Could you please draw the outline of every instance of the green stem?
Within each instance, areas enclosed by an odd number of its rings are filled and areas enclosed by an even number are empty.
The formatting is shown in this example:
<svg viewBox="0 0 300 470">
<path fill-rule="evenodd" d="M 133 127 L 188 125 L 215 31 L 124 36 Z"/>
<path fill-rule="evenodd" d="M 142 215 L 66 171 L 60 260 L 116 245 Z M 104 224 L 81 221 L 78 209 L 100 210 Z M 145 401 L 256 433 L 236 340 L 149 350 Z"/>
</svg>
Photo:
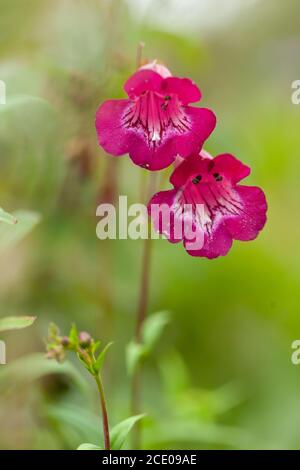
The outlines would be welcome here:
<svg viewBox="0 0 300 470">
<path fill-rule="evenodd" d="M 150 232 L 144 242 L 144 246 L 142 262 L 142 266 L 141 279 L 139 291 L 139 295 L 135 333 L 135 341 L 138 343 L 142 343 L 142 329 L 146 316 L 148 307 L 150 280 L 151 256 L 151 245 L 152 247 L 151 238 L 151 234 Z M 140 403 L 141 399 L 140 386 L 140 380 L 141 368 L 139 364 L 135 370 L 132 378 L 131 399 L 131 411 L 132 415 L 136 415 L 140 413 Z M 132 435 L 133 437 L 132 443 L 134 449 L 140 449 L 141 433 L 140 421 L 136 425 Z M 150 198 L 154 194 L 156 178 L 154 173 L 152 174 L 149 180 L 148 197 Z"/>
<path fill-rule="evenodd" d="M 110 436 L 109 429 L 108 416 L 106 402 L 103 385 L 102 382 L 100 374 L 94 376 L 96 381 L 99 393 L 101 406 L 102 414 L 103 427 L 104 441 L 104 446 L 105 450 L 110 450 Z"/>
</svg>

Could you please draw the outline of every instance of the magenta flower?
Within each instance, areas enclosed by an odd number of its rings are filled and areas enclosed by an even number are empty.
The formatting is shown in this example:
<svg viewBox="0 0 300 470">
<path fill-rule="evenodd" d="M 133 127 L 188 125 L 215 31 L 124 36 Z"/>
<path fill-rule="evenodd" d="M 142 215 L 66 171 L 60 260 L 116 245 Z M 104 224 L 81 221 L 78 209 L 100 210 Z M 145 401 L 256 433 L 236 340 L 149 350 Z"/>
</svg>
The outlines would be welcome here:
<svg viewBox="0 0 300 470">
<path fill-rule="evenodd" d="M 99 108 L 96 115 L 96 126 L 99 143 L 107 152 L 115 156 L 119 156 L 128 153 L 135 164 L 151 170 L 160 170 L 170 165 L 178 154 L 184 158 L 195 152 L 199 152 L 204 142 L 212 132 L 216 124 L 216 118 L 213 112 L 208 109 L 189 106 L 189 104 L 199 101 L 202 93 L 191 79 L 172 77 L 167 67 L 152 63 L 142 67 L 128 79 L 124 87 L 129 99 L 109 100 L 104 102 Z"/>
<path fill-rule="evenodd" d="M 255 239 L 264 226 L 266 221 L 267 204 L 263 191 L 257 187 L 238 185 L 240 181 L 249 175 L 251 169 L 229 154 L 222 154 L 213 159 L 204 151 L 199 155 L 194 154 L 180 164 L 174 171 L 170 179 L 175 189 L 156 193 L 149 203 L 148 209 L 153 221 L 155 230 L 166 236 L 169 241 L 175 243 L 183 240 L 185 248 L 190 255 L 195 256 L 205 257 L 210 259 L 226 255 L 232 246 L 233 239 L 237 240 L 246 241 Z M 163 211 L 162 208 L 169 209 L 170 216 L 167 221 L 165 217 L 168 211 Z"/>
</svg>

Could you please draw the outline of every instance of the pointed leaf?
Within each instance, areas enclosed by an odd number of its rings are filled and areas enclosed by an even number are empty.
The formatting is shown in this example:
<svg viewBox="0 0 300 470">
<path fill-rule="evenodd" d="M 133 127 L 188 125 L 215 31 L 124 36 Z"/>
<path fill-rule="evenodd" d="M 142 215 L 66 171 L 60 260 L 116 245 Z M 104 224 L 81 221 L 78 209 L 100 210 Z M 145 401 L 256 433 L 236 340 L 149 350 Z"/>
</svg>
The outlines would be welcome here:
<svg viewBox="0 0 300 470">
<path fill-rule="evenodd" d="M 132 341 L 127 345 L 126 352 L 126 360 L 127 368 L 129 375 L 132 375 L 136 369 L 136 368 L 142 361 L 145 358 L 146 354 L 145 346 L 143 344 Z"/>
<path fill-rule="evenodd" d="M 13 215 L 6 212 L 1 208 L 0 209 L 0 222 L 4 222 L 13 225 L 17 223 L 17 219 Z"/>
<path fill-rule="evenodd" d="M 145 414 L 142 414 L 134 416 L 128 418 L 114 426 L 110 433 L 111 443 L 111 449 L 114 450 L 120 450 L 122 447 L 129 433 L 135 424 L 137 422 L 146 416 Z"/>
<path fill-rule="evenodd" d="M 92 352 L 95 354 L 99 348 L 101 344 L 101 341 L 96 341 L 92 346 Z"/>
<path fill-rule="evenodd" d="M 0 319 L 0 332 L 12 330 L 16 330 L 28 327 L 32 325 L 36 319 L 36 317 L 30 316 L 20 316 L 18 317 L 5 317 Z"/>
<path fill-rule="evenodd" d="M 24 211 L 20 210 L 14 212 L 13 215 L 18 221 L 18 223 L 13 225 L 5 224 L 0 224 L 0 251 L 10 248 L 15 245 L 25 237 L 35 226 L 40 220 L 40 215 L 34 212 L 28 211 Z"/>
<path fill-rule="evenodd" d="M 148 317 L 145 321 L 143 327 L 142 334 L 144 343 L 149 350 L 151 351 L 159 339 L 165 327 L 170 321 L 170 313 L 167 311 L 162 311 L 153 314 Z"/>
<path fill-rule="evenodd" d="M 76 346 L 77 346 L 78 342 L 78 333 L 77 328 L 75 324 L 72 324 L 72 326 L 69 335 L 69 339 L 72 344 Z"/>
<path fill-rule="evenodd" d="M 94 370 L 97 375 L 101 369 L 102 368 L 105 357 L 108 350 L 112 345 L 113 343 L 111 342 L 109 343 L 108 343 L 99 355 L 93 367 Z"/>
<path fill-rule="evenodd" d="M 96 445 L 89 443 L 84 443 L 80 445 L 77 449 L 78 450 L 102 450 L 102 448 Z"/>
<path fill-rule="evenodd" d="M 93 372 L 90 367 L 85 361 L 81 355 L 77 353 L 77 356 L 82 365 L 85 367 L 88 372 L 93 373 Z"/>
</svg>

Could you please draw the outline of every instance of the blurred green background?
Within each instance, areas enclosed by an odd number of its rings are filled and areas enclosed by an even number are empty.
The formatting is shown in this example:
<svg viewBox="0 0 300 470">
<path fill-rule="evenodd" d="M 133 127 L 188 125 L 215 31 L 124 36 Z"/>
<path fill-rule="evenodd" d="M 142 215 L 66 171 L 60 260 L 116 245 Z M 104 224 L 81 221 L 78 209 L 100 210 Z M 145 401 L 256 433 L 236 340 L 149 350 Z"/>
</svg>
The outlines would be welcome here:
<svg viewBox="0 0 300 470">
<path fill-rule="evenodd" d="M 96 238 L 96 208 L 99 202 L 114 200 L 118 194 L 127 194 L 132 202 L 137 202 L 145 171 L 133 166 L 128 157 L 116 159 L 108 156 L 98 147 L 94 126 L 94 116 L 99 103 L 108 98 L 124 97 L 123 82 L 135 70 L 137 43 L 145 41 L 143 58 L 163 61 L 176 76 L 188 76 L 198 83 L 203 95 L 202 105 L 211 107 L 218 116 L 218 126 L 205 147 L 212 155 L 229 151 L 253 168 L 247 183 L 261 186 L 266 192 L 269 204 L 268 223 L 256 241 L 249 243 L 236 242 L 228 256 L 212 261 L 189 257 L 182 247 L 160 240 L 154 242 L 149 313 L 165 309 L 172 311 L 172 319 L 154 356 L 145 365 L 143 376 L 143 410 L 148 414 L 143 433 L 143 448 L 245 448 L 300 449 L 300 367 L 291 364 L 291 342 L 300 337 L 300 224 L 298 216 L 300 160 L 299 139 L 300 107 L 291 103 L 291 82 L 300 78 L 300 3 L 296 0 L 226 0 L 154 0 L 150 1 L 122 0 L 1 0 L 0 29 L 0 78 L 7 86 L 7 104 L 0 106 L 0 204 L 6 210 L 26 209 L 40 213 L 41 221 L 20 244 L 1 250 L 0 287 L 1 315 L 37 315 L 37 321 L 30 329 L 1 335 L 7 345 L 8 365 L 0 367 L 0 449 L 71 449 L 86 441 L 97 442 L 100 437 L 99 413 L 96 392 L 83 368 L 76 373 L 71 365 L 56 366 L 35 354 L 43 351 L 49 321 L 55 321 L 63 331 L 68 331 L 71 321 L 106 342 L 114 341 L 104 372 L 110 419 L 114 423 L 128 416 L 130 385 L 125 363 L 125 348 L 134 331 L 142 241 L 101 241 Z M 168 170 L 160 177 L 160 188 L 168 188 Z"/>
</svg>

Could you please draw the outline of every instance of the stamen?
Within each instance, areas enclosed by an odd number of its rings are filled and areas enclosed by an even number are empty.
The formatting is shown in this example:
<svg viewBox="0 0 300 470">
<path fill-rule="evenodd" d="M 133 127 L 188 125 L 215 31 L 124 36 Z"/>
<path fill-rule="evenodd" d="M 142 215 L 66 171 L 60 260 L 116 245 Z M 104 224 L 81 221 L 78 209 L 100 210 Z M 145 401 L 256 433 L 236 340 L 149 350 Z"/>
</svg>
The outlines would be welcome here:
<svg viewBox="0 0 300 470">
<path fill-rule="evenodd" d="M 192 179 L 192 182 L 195 184 L 197 184 L 201 181 L 202 177 L 203 176 L 199 175 Z"/>
<path fill-rule="evenodd" d="M 213 173 L 213 175 L 215 179 L 215 180 L 219 182 L 220 181 L 222 181 L 223 177 L 218 173 Z"/>
</svg>

